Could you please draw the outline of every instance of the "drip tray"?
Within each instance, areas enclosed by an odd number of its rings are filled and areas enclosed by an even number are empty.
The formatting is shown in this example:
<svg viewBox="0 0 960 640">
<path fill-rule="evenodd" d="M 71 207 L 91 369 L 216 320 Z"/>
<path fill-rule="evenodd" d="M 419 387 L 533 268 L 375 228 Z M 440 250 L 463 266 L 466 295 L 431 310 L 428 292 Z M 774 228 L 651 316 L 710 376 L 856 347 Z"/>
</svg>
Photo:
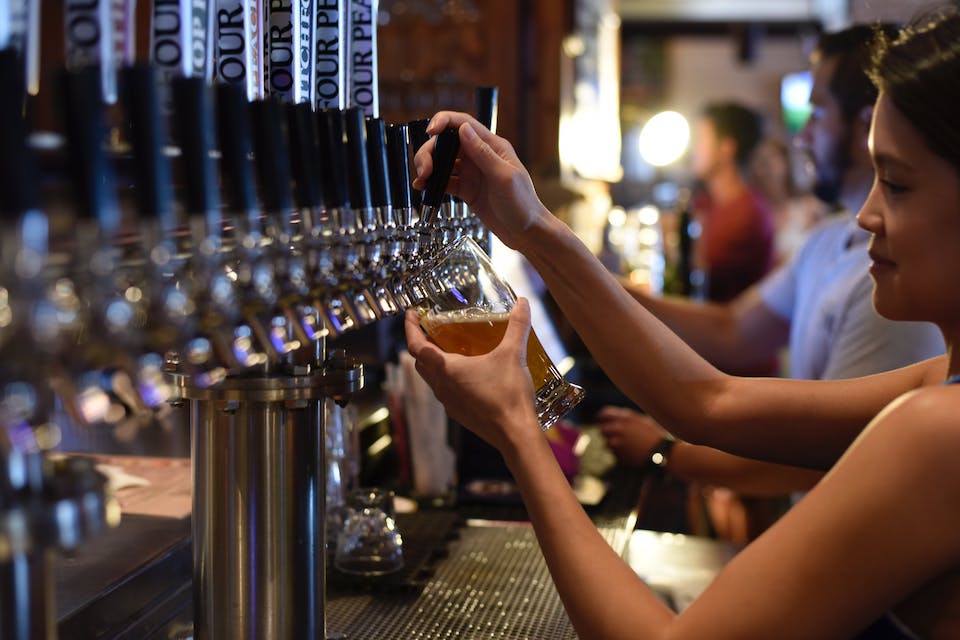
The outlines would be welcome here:
<svg viewBox="0 0 960 640">
<path fill-rule="evenodd" d="M 577 636 L 561 604 L 531 527 L 524 524 L 493 523 L 463 527 L 459 539 L 450 543 L 448 556 L 440 562 L 418 596 L 384 593 L 329 598 L 327 606 L 327 634 L 333 637 L 341 635 L 348 640 L 424 640 L 458 638 L 472 639 L 476 638 L 550 640 L 576 640 Z M 615 549 L 622 552 L 630 533 L 622 529 L 601 528 L 601 532 Z"/>
</svg>

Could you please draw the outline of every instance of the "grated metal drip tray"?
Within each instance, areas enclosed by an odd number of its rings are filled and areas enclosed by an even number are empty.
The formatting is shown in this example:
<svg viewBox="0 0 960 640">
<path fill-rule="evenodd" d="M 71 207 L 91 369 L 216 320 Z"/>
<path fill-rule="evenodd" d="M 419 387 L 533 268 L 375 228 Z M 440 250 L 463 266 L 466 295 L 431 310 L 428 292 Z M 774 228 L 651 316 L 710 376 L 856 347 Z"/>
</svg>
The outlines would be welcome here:
<svg viewBox="0 0 960 640">
<path fill-rule="evenodd" d="M 498 639 L 563 640 L 577 638 L 555 590 L 532 529 L 528 525 L 463 527 L 460 539 L 450 544 L 450 555 L 439 563 L 420 595 L 373 594 L 330 598 L 327 604 L 327 629 L 330 636 L 341 635 L 347 640 L 425 640 L 459 638 L 470 640 L 484 638 Z M 613 547 L 621 551 L 629 533 L 620 529 L 601 528 L 602 532 Z"/>
</svg>

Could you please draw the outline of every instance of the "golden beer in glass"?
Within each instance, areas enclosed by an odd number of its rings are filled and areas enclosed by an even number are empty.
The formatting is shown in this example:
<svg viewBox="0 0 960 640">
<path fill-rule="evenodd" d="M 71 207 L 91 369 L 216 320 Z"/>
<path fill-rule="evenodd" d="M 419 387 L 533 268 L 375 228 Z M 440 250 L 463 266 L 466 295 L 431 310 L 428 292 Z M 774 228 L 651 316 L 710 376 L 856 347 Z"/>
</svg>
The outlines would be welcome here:
<svg viewBox="0 0 960 640">
<path fill-rule="evenodd" d="M 499 344 L 505 334 L 509 315 L 516 299 L 508 284 L 495 273 L 487 255 L 471 238 L 463 237 L 452 243 L 420 280 L 428 299 L 419 309 L 420 324 L 432 341 L 445 351 L 470 356 L 482 355 L 491 351 Z M 583 399 L 584 389 L 565 380 L 544 350 L 535 332 L 531 329 L 527 344 L 527 363 L 536 391 L 536 409 L 541 427 L 546 430 Z"/>
</svg>

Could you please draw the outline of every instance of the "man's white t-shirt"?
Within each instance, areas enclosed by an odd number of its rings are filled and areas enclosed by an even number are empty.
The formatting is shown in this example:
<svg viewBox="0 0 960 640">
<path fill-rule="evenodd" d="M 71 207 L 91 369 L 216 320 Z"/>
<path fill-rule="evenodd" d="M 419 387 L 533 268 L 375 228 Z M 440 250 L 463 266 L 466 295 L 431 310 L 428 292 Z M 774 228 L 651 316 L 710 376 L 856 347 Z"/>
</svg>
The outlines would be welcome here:
<svg viewBox="0 0 960 640">
<path fill-rule="evenodd" d="M 945 347 L 940 330 L 932 323 L 891 321 L 881 317 L 874 309 L 872 302 L 873 282 L 869 274 L 870 259 L 867 252 L 869 234 L 858 227 L 848 214 L 839 214 L 818 225 L 792 259 L 760 284 L 760 293 L 765 304 L 790 323 L 790 358 L 789 377 L 797 379 L 836 379 L 863 376 L 896 368 L 944 353 Z"/>
</svg>

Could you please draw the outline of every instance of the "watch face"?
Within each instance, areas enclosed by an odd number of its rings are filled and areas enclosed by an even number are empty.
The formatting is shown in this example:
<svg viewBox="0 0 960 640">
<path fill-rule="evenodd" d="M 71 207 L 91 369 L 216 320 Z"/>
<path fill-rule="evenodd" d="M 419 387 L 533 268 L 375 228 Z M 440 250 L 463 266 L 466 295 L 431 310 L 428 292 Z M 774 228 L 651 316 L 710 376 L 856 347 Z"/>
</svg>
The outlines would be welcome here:
<svg viewBox="0 0 960 640">
<path fill-rule="evenodd" d="M 676 441 L 668 438 L 664 438 L 655 446 L 650 455 L 650 461 L 654 466 L 663 468 L 667 466 L 669 455 Z"/>
</svg>

